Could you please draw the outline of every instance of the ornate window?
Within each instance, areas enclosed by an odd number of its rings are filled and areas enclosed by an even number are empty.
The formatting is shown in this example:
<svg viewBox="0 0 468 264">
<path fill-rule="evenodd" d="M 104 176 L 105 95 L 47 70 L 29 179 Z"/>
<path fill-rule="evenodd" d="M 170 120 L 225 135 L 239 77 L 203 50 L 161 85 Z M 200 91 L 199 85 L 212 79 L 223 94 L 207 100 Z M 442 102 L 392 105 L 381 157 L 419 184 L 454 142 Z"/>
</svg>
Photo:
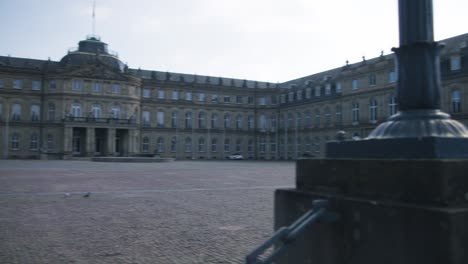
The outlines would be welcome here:
<svg viewBox="0 0 468 264">
<path fill-rule="evenodd" d="M 341 125 L 343 120 L 342 117 L 342 106 L 340 105 L 336 105 L 335 120 L 335 124 L 339 126 L 340 125 Z"/>
<path fill-rule="evenodd" d="M 369 103 L 369 122 L 372 123 L 376 123 L 378 118 L 377 113 L 378 108 L 377 107 L 377 100 L 375 99 L 371 99 L 371 101 Z"/>
<path fill-rule="evenodd" d="M 149 151 L 149 138 L 145 136 L 142 141 L 142 152 L 146 152 L 145 153 Z"/>
<path fill-rule="evenodd" d="M 236 140 L 236 146 L 235 151 L 239 153 L 242 152 L 242 138 L 241 140 L 240 138 Z"/>
<path fill-rule="evenodd" d="M 192 114 L 191 112 L 187 112 L 186 114 L 185 112 L 185 128 L 187 129 L 191 129 L 192 127 Z"/>
<path fill-rule="evenodd" d="M 460 92 L 459 90 L 455 90 L 451 92 L 451 112 L 454 113 L 460 113 L 461 111 L 461 97 Z"/>
<path fill-rule="evenodd" d="M 163 128 L 165 124 L 164 119 L 164 111 L 160 110 L 157 113 L 157 127 L 162 128 Z"/>
<path fill-rule="evenodd" d="M 253 116 L 248 116 L 248 129 L 250 130 L 254 129 L 254 121 Z"/>
<path fill-rule="evenodd" d="M 102 91 L 102 83 L 98 82 L 94 82 L 93 85 L 93 92 L 96 93 L 101 93 Z"/>
<path fill-rule="evenodd" d="M 359 104 L 358 102 L 354 102 L 353 104 L 352 102 L 352 124 L 355 125 L 359 123 L 359 110 L 360 112 Z"/>
<path fill-rule="evenodd" d="M 21 120 L 21 105 L 17 103 L 13 103 L 11 107 L 11 120 L 12 120 L 16 121 Z"/>
<path fill-rule="evenodd" d="M 211 141 L 211 152 L 217 152 L 217 139 L 215 138 L 214 137 Z"/>
<path fill-rule="evenodd" d="M 39 121 L 40 119 L 40 106 L 36 104 L 32 104 L 34 105 L 31 105 L 30 113 L 31 117 L 31 121 Z"/>
<path fill-rule="evenodd" d="M 175 136 L 174 135 L 171 139 L 171 152 L 176 152 L 177 148 L 177 137 Z"/>
<path fill-rule="evenodd" d="M 211 128 L 217 129 L 218 127 L 218 115 L 215 113 L 214 112 L 211 116 Z"/>
<path fill-rule="evenodd" d="M 145 127 L 149 127 L 150 125 L 150 111 L 142 111 L 142 125 Z"/>
<path fill-rule="evenodd" d="M 53 134 L 48 134 L 47 137 L 47 148 L 48 150 L 52 150 L 55 149 L 55 142 Z"/>
<path fill-rule="evenodd" d="M 74 117 L 80 117 L 82 116 L 81 111 L 81 104 L 77 103 L 75 103 L 71 105 L 71 116 Z"/>
<path fill-rule="evenodd" d="M 159 137 L 157 140 L 156 152 L 157 151 L 159 153 L 165 152 L 165 142 L 163 137 Z"/>
<path fill-rule="evenodd" d="M 199 112 L 198 119 L 198 127 L 202 129 L 206 128 L 206 116 L 205 112 Z"/>
<path fill-rule="evenodd" d="M 238 114 L 240 115 L 237 115 L 236 120 L 236 129 L 242 129 L 242 115 Z"/>
<path fill-rule="evenodd" d="M 225 114 L 224 117 L 224 128 L 226 129 L 230 128 L 230 114 Z"/>
<path fill-rule="evenodd" d="M 32 85 L 31 88 L 33 90 L 41 90 L 41 81 L 37 80 L 33 80 L 31 84 Z"/>
<path fill-rule="evenodd" d="M 320 112 L 317 108 L 315 111 L 314 127 L 317 128 L 321 127 L 320 126 L 321 121 Z"/>
<path fill-rule="evenodd" d="M 19 134 L 17 133 L 13 133 L 11 136 L 10 144 L 10 148 L 13 150 L 19 150 L 20 140 Z"/>
<path fill-rule="evenodd" d="M 30 150 L 37 150 L 38 148 L 38 135 L 35 133 L 33 133 L 30 138 Z"/>
<path fill-rule="evenodd" d="M 187 137 L 185 140 L 185 152 L 192 152 L 192 141 L 190 137 Z"/>
<path fill-rule="evenodd" d="M 101 116 L 101 106 L 96 104 L 94 105 L 92 105 L 91 111 L 92 117 L 96 118 L 100 118 Z"/>
<path fill-rule="evenodd" d="M 206 146 L 205 139 L 203 138 L 199 138 L 198 143 L 198 152 L 205 152 L 206 150 Z"/>
<path fill-rule="evenodd" d="M 171 113 L 171 127 L 173 128 L 177 128 L 178 126 L 177 127 L 178 112 L 175 111 Z"/>
<path fill-rule="evenodd" d="M 230 152 L 230 140 L 229 138 L 225 138 L 224 141 L 224 152 Z"/>
</svg>

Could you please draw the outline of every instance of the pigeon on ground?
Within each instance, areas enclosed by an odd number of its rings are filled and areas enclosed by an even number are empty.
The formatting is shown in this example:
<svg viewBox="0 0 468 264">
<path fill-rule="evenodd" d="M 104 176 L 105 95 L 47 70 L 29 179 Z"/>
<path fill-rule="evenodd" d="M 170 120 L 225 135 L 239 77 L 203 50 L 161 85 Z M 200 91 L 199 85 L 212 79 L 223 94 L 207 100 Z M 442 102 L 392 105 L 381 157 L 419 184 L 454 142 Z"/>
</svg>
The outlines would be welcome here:
<svg viewBox="0 0 468 264">
<path fill-rule="evenodd" d="M 67 192 L 65 194 L 64 192 L 64 197 L 67 198 L 71 197 L 71 194 Z"/>
<path fill-rule="evenodd" d="M 90 197 L 90 194 L 92 193 L 88 192 L 82 196 L 86 198 Z"/>
</svg>

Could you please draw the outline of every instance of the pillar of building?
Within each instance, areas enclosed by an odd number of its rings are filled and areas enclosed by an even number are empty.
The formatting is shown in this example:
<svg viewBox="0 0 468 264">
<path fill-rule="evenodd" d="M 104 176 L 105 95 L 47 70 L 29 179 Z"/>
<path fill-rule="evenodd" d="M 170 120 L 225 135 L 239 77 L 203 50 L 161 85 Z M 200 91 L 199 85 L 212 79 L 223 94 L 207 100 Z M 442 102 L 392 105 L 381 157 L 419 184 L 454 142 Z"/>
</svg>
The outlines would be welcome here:
<svg viewBox="0 0 468 264">
<path fill-rule="evenodd" d="M 72 157 L 73 139 L 73 127 L 64 127 L 63 138 L 63 159 L 69 159 Z"/>
<path fill-rule="evenodd" d="M 438 65 L 439 45 L 433 41 L 432 24 L 432 0 L 399 0 L 400 26 L 400 47 L 395 50 L 398 61 L 399 80 L 397 89 L 400 112 L 379 126 L 364 140 L 327 143 L 327 158 L 302 160 L 296 162 L 296 189 L 277 190 L 275 194 L 275 229 L 291 224 L 309 209 L 313 199 L 328 199 L 330 205 L 328 210 L 337 214 L 339 220 L 332 222 L 322 221 L 311 226 L 290 245 L 280 260 L 274 263 L 357 264 L 386 263 L 411 264 L 468 264 L 468 185 L 468 132 L 466 128 L 439 110 L 440 76 Z"/>
<path fill-rule="evenodd" d="M 85 149 L 87 158 L 88 157 L 90 157 L 94 156 L 96 150 L 95 149 L 96 144 L 95 141 L 96 138 L 95 133 L 95 128 L 91 127 L 87 127 L 89 128 L 86 128 L 86 149 Z"/>
<path fill-rule="evenodd" d="M 106 144 L 105 153 L 106 151 L 106 156 L 114 156 L 115 154 L 115 145 L 116 129 L 114 128 L 108 128 L 107 131 Z"/>
<path fill-rule="evenodd" d="M 137 145 L 138 139 L 138 130 L 134 129 L 130 129 L 128 133 L 128 140 L 127 145 L 128 143 L 128 150 L 127 155 L 132 156 L 138 153 L 138 143 Z"/>
</svg>

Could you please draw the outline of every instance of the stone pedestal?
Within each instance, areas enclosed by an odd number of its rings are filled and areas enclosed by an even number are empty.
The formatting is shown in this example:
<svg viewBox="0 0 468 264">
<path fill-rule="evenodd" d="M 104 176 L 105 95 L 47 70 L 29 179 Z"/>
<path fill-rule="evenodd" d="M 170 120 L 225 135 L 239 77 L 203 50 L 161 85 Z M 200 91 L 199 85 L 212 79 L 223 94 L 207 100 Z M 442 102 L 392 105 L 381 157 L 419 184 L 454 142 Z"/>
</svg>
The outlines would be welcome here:
<svg viewBox="0 0 468 264">
<path fill-rule="evenodd" d="M 277 190 L 275 194 L 275 229 L 290 224 L 309 209 L 313 199 L 322 198 L 328 199 L 331 205 L 329 210 L 339 214 L 341 219 L 333 223 L 319 223 L 312 226 L 296 241 L 279 263 L 352 264 L 388 263 L 409 264 L 464 264 L 468 263 L 468 177 L 468 160 L 410 160 L 330 159 L 312 159 L 297 161 L 296 190 Z"/>
</svg>

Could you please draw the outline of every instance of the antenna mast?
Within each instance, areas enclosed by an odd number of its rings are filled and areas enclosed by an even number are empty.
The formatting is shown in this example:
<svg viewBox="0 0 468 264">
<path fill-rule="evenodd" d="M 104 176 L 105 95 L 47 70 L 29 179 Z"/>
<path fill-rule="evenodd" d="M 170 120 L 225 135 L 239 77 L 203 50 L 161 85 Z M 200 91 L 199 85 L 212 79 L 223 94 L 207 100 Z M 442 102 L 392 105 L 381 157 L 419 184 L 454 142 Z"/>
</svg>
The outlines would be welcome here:
<svg viewBox="0 0 468 264">
<path fill-rule="evenodd" d="M 93 4 L 92 17 L 92 34 L 94 38 L 95 35 L 95 2 L 97 1 L 93 0 Z"/>
</svg>

